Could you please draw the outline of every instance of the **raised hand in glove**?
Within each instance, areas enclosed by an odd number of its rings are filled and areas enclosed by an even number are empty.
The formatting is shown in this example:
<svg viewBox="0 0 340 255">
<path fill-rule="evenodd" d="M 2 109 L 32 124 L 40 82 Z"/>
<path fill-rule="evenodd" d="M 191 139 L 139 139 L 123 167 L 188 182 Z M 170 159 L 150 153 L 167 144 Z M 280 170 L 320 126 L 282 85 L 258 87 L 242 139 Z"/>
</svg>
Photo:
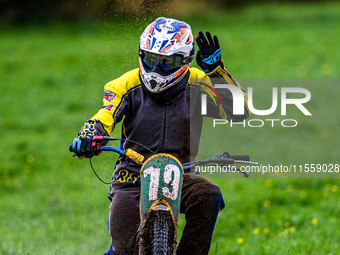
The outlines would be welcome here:
<svg viewBox="0 0 340 255">
<path fill-rule="evenodd" d="M 84 156 L 87 158 L 91 158 L 94 154 L 92 150 L 92 140 L 93 139 L 80 137 L 81 138 L 76 138 L 73 140 L 72 147 L 72 152 L 74 152 L 76 156 L 81 157 L 79 156 Z"/>
<path fill-rule="evenodd" d="M 206 73 L 212 72 L 215 68 L 221 64 L 221 52 L 218 40 L 216 35 L 212 38 L 211 34 L 208 32 L 206 32 L 206 38 L 204 35 L 202 31 L 200 31 L 198 35 L 195 36 L 196 41 L 199 48 L 199 49 L 196 55 L 196 61 L 197 63 L 203 70 Z"/>
</svg>

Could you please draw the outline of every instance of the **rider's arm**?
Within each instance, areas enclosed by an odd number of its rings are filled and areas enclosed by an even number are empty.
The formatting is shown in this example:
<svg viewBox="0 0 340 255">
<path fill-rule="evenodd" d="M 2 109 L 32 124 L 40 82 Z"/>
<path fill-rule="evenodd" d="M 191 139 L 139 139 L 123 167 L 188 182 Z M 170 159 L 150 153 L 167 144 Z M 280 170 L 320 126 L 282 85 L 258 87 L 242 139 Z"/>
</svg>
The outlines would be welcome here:
<svg viewBox="0 0 340 255">
<path fill-rule="evenodd" d="M 140 86 L 140 82 L 139 78 L 138 69 L 135 69 L 110 82 L 105 85 L 104 90 L 103 106 L 92 118 L 85 122 L 77 136 L 80 137 L 86 137 L 91 139 L 97 135 L 110 135 L 112 132 L 116 124 L 121 121 L 127 110 L 127 97 L 130 92 L 136 87 Z"/>
<path fill-rule="evenodd" d="M 232 120 L 235 121 L 240 121 L 248 117 L 250 114 L 248 107 L 247 95 L 241 85 L 225 70 L 222 61 L 222 64 L 214 69 L 213 71 L 206 74 L 202 71 L 196 68 L 190 68 L 190 78 L 189 82 L 191 87 L 195 87 L 200 89 L 201 93 L 206 95 L 207 107 L 207 112 L 206 116 L 215 118 Z M 242 98 L 244 103 L 244 115 L 233 115 L 233 97 L 230 91 L 226 88 L 220 88 L 215 89 L 215 84 L 227 84 L 235 87 L 239 89 L 239 93 L 242 94 Z M 201 99 L 198 100 L 199 104 L 201 104 Z M 198 104 L 197 107 L 201 107 Z"/>
<path fill-rule="evenodd" d="M 214 100 L 211 98 L 208 99 L 208 105 L 215 105 L 215 107 L 210 107 L 210 112 L 208 109 L 208 116 L 213 117 L 218 117 L 225 119 L 236 121 L 241 121 L 249 117 L 251 113 L 248 107 L 248 100 L 247 95 L 244 89 L 231 75 L 224 67 L 223 60 L 220 65 L 211 72 L 206 74 L 210 79 L 213 85 L 216 86 L 216 84 L 226 84 L 231 85 L 237 87 L 240 94 L 242 94 L 243 104 L 244 102 L 244 110 L 242 115 L 233 115 L 233 105 L 234 99 L 232 94 L 229 89 L 223 88 L 217 88 L 215 89 L 220 99 L 220 100 Z M 218 113 L 214 109 L 218 108 Z M 217 108 L 215 101 L 218 103 Z"/>
<path fill-rule="evenodd" d="M 221 58 L 221 51 L 219 41 L 216 35 L 212 36 L 208 31 L 204 34 L 201 30 L 195 37 L 199 49 L 196 55 L 196 63 L 201 67 L 205 74 L 199 74 L 198 77 L 207 77 L 197 81 L 199 88 L 204 92 L 208 94 L 207 101 L 208 106 L 207 113 L 208 116 L 216 118 L 221 118 L 236 121 L 240 121 L 248 117 L 250 113 L 248 107 L 247 96 L 244 89 L 232 77 L 226 70 L 223 62 Z M 240 95 L 237 96 L 241 99 L 243 114 L 239 115 L 233 114 L 233 96 L 230 91 Z M 235 86 L 235 88 L 226 86 L 221 88 L 214 88 L 218 84 L 227 84 L 231 86 Z M 210 103 L 212 107 L 208 107 Z"/>
</svg>

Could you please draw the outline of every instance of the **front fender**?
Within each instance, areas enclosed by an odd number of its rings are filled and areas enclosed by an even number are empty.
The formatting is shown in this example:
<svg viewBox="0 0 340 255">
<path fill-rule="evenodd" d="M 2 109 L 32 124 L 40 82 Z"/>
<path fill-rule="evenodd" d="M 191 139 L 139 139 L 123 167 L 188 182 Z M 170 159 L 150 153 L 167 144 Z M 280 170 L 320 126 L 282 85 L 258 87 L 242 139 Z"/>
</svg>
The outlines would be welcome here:
<svg viewBox="0 0 340 255">
<path fill-rule="evenodd" d="M 170 210 L 173 219 L 176 226 L 177 226 L 179 216 L 182 186 L 183 182 L 183 167 L 177 158 L 169 154 L 160 153 L 153 156 L 146 160 L 141 169 L 141 186 L 140 209 L 141 224 L 145 221 L 146 217 L 151 210 Z"/>
</svg>

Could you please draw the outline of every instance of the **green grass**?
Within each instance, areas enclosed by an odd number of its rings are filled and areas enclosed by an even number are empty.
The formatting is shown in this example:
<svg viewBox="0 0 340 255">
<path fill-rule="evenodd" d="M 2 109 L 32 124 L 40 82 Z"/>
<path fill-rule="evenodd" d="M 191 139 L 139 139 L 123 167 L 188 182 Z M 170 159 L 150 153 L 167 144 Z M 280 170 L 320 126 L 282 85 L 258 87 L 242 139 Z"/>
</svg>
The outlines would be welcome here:
<svg viewBox="0 0 340 255">
<path fill-rule="evenodd" d="M 0 135 L 2 140 L 0 175 L 0 254 L 75 254 L 100 254 L 107 250 L 110 242 L 106 227 L 109 202 L 106 198 L 108 187 L 97 180 L 91 171 L 87 160 L 79 160 L 71 157 L 68 147 L 84 121 L 91 117 L 102 105 L 103 84 L 136 67 L 139 35 L 150 20 L 126 23 L 122 21 L 12 28 L 0 31 L 0 71 L 1 95 Z M 258 82 L 265 78 L 336 78 L 340 76 L 339 65 L 340 53 L 338 49 L 340 34 L 340 5 L 334 4 L 317 5 L 269 5 L 230 11 L 210 12 L 203 17 L 197 15 L 182 18 L 192 25 L 194 32 L 209 30 L 220 37 L 223 58 L 229 71 L 239 80 L 244 79 L 245 87 L 253 85 L 258 105 L 265 107 L 270 103 L 270 86 Z M 292 254 L 340 254 L 339 206 L 339 179 L 268 179 L 220 178 L 212 180 L 221 186 L 227 207 L 220 213 L 212 243 L 211 254 L 288 254 L 282 231 Z M 253 159 L 263 163 L 279 164 L 302 163 L 339 163 L 338 154 L 339 115 L 337 111 L 340 90 L 336 83 L 320 79 L 320 83 L 302 85 L 312 92 L 312 99 L 307 105 L 313 116 L 305 117 L 294 110 L 291 117 L 299 120 L 299 126 L 293 129 L 275 128 L 226 128 L 224 149 L 233 153 L 249 153 Z M 103 179 L 110 180 L 114 160 L 107 154 L 94 159 L 94 165 Z M 211 141 L 201 146 L 201 155 L 220 152 L 220 138 L 204 130 Z M 182 217 L 180 229 L 184 228 Z M 119 135 L 118 129 L 113 135 Z"/>
</svg>

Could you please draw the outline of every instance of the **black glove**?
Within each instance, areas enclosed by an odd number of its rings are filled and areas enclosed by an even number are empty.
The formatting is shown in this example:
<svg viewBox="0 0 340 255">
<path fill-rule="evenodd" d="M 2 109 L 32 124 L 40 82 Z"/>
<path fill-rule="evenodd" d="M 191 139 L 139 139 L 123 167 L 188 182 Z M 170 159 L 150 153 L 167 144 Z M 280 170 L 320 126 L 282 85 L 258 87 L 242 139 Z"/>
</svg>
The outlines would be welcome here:
<svg viewBox="0 0 340 255">
<path fill-rule="evenodd" d="M 206 38 L 204 35 L 202 31 L 198 33 L 200 34 L 195 36 L 196 41 L 199 48 L 199 49 L 196 55 L 196 61 L 198 65 L 202 68 L 205 73 L 208 73 L 214 70 L 217 66 L 221 65 L 221 52 L 218 40 L 216 35 L 212 38 L 210 33 L 206 31 Z"/>
<path fill-rule="evenodd" d="M 94 154 L 92 150 L 92 140 L 93 139 L 80 137 L 81 138 L 75 138 L 73 141 L 72 146 L 72 150 L 75 154 L 76 156 L 81 157 L 79 156 L 84 156 L 87 158 L 91 158 Z"/>
</svg>

